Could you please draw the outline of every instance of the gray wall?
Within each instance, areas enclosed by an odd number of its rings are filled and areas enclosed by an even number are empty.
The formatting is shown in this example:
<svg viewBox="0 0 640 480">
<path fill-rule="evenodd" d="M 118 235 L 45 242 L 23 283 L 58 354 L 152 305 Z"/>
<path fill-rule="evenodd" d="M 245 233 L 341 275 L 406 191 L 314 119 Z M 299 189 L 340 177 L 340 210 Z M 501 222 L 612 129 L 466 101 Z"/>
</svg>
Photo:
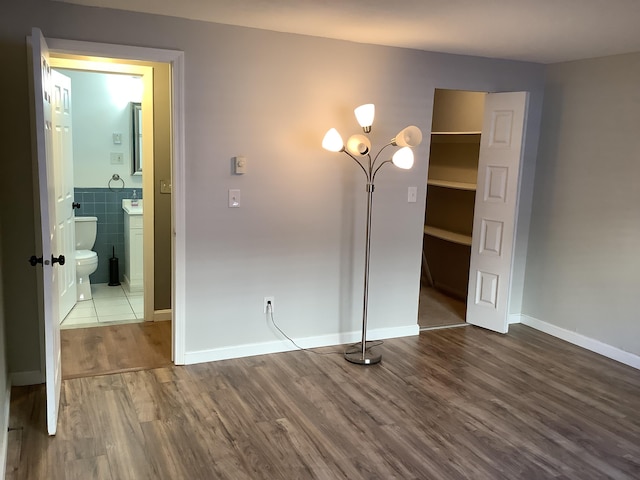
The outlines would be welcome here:
<svg viewBox="0 0 640 480">
<path fill-rule="evenodd" d="M 535 184 L 534 204 L 527 264 L 523 313 L 535 318 L 600 341 L 640 356 L 640 325 L 637 300 L 640 289 L 640 106 L 640 53 L 548 65 L 541 138 Z"/>
<path fill-rule="evenodd" d="M 37 25 L 49 37 L 184 50 L 186 63 L 186 315 L 186 352 L 280 340 L 268 325 L 262 312 L 263 296 L 275 296 L 277 322 L 292 337 L 301 338 L 359 330 L 361 305 L 365 194 L 362 173 L 346 156 L 324 152 L 319 145 L 328 127 L 335 126 L 346 136 L 357 131 L 352 108 L 365 102 L 376 103 L 377 117 L 372 136 L 375 145 L 384 144 L 406 125 L 416 124 L 425 132 L 430 131 L 434 87 L 490 91 L 531 90 L 530 114 L 518 233 L 512 311 L 519 312 L 543 86 L 543 66 L 535 64 L 439 54 L 375 46 L 37 0 L 9 2 L 10 15 L 0 15 L 0 47 L 9 75 L 2 75 L 3 91 L 13 92 L 4 109 L 10 124 L 0 130 L 11 159 L 1 190 L 3 213 L 11 213 L 15 198 L 25 199 L 24 217 L 6 216 L 4 258 L 13 281 L 5 286 L 10 367 L 15 371 L 39 368 L 38 320 L 35 302 L 36 270 L 24 265 L 35 248 L 29 130 L 25 36 Z M 399 328 L 416 325 L 429 141 L 416 150 L 416 164 L 410 172 L 387 168 L 378 175 L 374 205 L 371 280 L 370 328 Z M 230 158 L 244 154 L 248 160 L 248 173 L 240 178 L 230 174 Z M 227 190 L 241 188 L 243 208 L 227 209 Z M 407 186 L 418 186 L 419 202 L 407 204 Z"/>
</svg>

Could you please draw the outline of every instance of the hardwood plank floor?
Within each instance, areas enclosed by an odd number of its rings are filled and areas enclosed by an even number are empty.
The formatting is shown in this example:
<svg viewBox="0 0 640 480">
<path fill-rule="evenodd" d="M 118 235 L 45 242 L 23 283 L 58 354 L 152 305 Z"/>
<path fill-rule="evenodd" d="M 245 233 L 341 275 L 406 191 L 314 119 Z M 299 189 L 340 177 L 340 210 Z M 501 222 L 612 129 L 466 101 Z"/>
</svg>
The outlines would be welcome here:
<svg viewBox="0 0 640 480">
<path fill-rule="evenodd" d="M 597 479 L 640 479 L 640 372 L 521 325 L 513 325 L 505 336 L 474 327 L 427 331 L 418 336 L 384 341 L 382 364 L 366 367 L 348 363 L 339 355 L 321 355 L 300 351 L 181 367 L 169 366 L 155 369 L 64 381 L 58 435 L 46 436 L 43 386 L 12 389 L 7 478 L 12 479 L 301 479 Z"/>
<path fill-rule="evenodd" d="M 61 330 L 62 368 L 63 379 L 69 379 L 154 368 L 171 365 L 171 321 L 146 322 L 110 325 L 98 327 Z"/>
</svg>

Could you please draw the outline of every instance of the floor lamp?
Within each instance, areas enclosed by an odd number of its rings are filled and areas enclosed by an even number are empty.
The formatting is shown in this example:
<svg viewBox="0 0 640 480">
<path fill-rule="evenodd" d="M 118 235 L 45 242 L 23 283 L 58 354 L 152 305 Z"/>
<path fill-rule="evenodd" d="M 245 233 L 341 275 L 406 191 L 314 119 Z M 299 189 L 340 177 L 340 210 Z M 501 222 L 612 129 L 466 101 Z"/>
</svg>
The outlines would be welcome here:
<svg viewBox="0 0 640 480">
<path fill-rule="evenodd" d="M 367 208 L 365 254 L 362 332 L 361 346 L 349 348 L 345 351 L 345 358 L 350 362 L 363 365 L 377 364 L 381 361 L 382 355 L 367 348 L 366 340 L 369 276 L 372 204 L 375 176 L 382 166 L 391 162 L 396 166 L 403 169 L 410 169 L 415 161 L 411 148 L 419 145 L 422 140 L 422 134 L 419 128 L 415 126 L 408 126 L 401 131 L 388 143 L 381 148 L 372 160 L 371 153 L 371 142 L 367 136 L 360 134 L 352 135 L 348 140 L 346 146 L 336 128 L 331 128 L 326 134 L 321 145 L 327 150 L 334 152 L 343 152 L 353 159 L 360 167 L 366 176 Z M 356 118 L 365 134 L 370 134 L 376 109 L 373 104 L 366 104 L 355 109 Z M 402 147 L 396 151 L 390 159 L 378 162 L 381 153 L 389 146 Z"/>
</svg>

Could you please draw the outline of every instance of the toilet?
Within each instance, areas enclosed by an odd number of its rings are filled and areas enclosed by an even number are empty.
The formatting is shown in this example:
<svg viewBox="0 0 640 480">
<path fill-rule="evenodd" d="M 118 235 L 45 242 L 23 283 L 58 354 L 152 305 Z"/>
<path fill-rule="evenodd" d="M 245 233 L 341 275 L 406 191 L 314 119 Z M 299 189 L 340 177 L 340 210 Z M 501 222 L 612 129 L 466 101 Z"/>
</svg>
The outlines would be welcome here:
<svg viewBox="0 0 640 480">
<path fill-rule="evenodd" d="M 76 249 L 75 253 L 76 271 L 77 301 L 83 301 L 92 299 L 90 280 L 89 276 L 95 272 L 98 266 L 98 260 L 97 253 L 91 250 L 95 243 L 97 232 L 97 217 L 81 217 L 75 216 L 75 231 Z"/>
</svg>

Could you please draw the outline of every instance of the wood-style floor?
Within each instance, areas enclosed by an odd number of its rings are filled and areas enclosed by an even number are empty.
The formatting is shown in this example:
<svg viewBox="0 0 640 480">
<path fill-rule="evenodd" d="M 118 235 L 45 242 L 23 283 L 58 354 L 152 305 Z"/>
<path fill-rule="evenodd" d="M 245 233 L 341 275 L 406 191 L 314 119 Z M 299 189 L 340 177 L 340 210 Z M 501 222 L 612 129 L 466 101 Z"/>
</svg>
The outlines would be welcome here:
<svg viewBox="0 0 640 480">
<path fill-rule="evenodd" d="M 521 325 L 513 325 L 506 336 L 471 327 L 427 331 L 416 337 L 388 340 L 382 346 L 383 362 L 370 367 L 348 363 L 339 355 L 318 355 L 300 351 L 181 367 L 171 367 L 64 381 L 58 433 L 53 439 L 45 434 L 43 387 L 19 387 L 12 390 L 7 479 L 437 479 L 640 479 L 640 372 Z"/>
<path fill-rule="evenodd" d="M 97 327 L 61 330 L 62 370 L 62 379 L 68 379 L 155 368 L 171 365 L 171 321 L 146 322 L 110 325 Z"/>
</svg>

